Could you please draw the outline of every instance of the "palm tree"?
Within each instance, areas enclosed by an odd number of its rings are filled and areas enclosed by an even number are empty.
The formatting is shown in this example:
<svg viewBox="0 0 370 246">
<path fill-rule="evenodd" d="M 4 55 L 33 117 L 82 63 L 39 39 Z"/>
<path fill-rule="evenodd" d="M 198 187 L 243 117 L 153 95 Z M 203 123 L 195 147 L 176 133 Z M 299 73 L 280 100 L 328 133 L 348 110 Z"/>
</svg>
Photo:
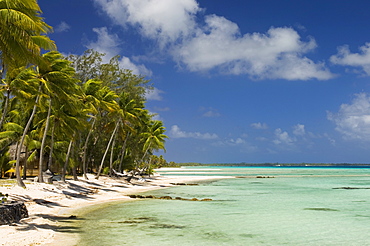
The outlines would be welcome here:
<svg viewBox="0 0 370 246">
<path fill-rule="evenodd" d="M 84 105 L 81 104 L 80 101 L 75 98 L 71 97 L 71 100 L 67 102 L 60 101 L 55 101 L 54 106 L 53 114 L 51 116 L 52 128 L 48 167 L 51 169 L 52 167 L 52 159 L 55 141 L 63 141 L 67 142 L 71 140 L 75 140 L 75 138 L 78 132 L 83 130 L 87 125 L 87 116 L 85 112 Z"/>
<path fill-rule="evenodd" d="M 149 152 L 153 150 L 158 150 L 162 149 L 165 150 L 164 143 L 165 143 L 165 139 L 168 138 L 164 133 L 165 129 L 162 121 L 155 120 L 151 120 L 148 124 L 143 127 L 147 128 L 140 134 L 140 136 L 143 142 L 143 150 L 142 148 L 143 154 L 140 161 L 138 161 L 132 175 L 128 180 L 129 182 L 135 174 L 135 173 L 138 169 L 140 164 L 143 163 Z"/>
<path fill-rule="evenodd" d="M 74 96 L 77 90 L 76 84 L 76 80 L 73 79 L 74 73 L 74 69 L 70 66 L 70 62 L 62 58 L 62 56 L 59 52 L 53 51 L 43 55 L 44 59 L 49 62 L 49 69 L 40 69 L 39 76 L 39 80 L 46 95 L 45 99 L 47 100 L 48 104 L 48 112 L 46 117 L 40 152 L 38 181 L 43 183 L 43 177 L 42 172 L 44 152 L 46 142 L 46 138 L 48 133 L 52 111 L 52 104 L 54 100 L 56 103 L 68 105 L 69 102 L 74 100 L 70 97 Z"/>
<path fill-rule="evenodd" d="M 117 131 L 117 130 L 119 127 L 121 123 L 121 120 L 119 119 L 115 126 L 115 127 L 112 133 L 109 141 L 107 145 L 106 149 L 102 158 L 100 166 L 97 174 L 95 178 L 98 179 L 99 179 L 102 169 L 105 159 L 111 145 Z"/>
<path fill-rule="evenodd" d="M 92 115 L 91 126 L 86 138 L 85 143 L 83 149 L 83 174 L 85 179 L 87 179 L 87 169 L 86 165 L 87 157 L 87 148 L 89 140 L 94 129 L 97 121 L 100 115 L 104 112 L 112 112 L 118 110 L 118 105 L 116 101 L 117 95 L 111 90 L 106 86 L 102 86 L 102 81 L 98 80 L 89 80 L 83 85 L 84 91 L 84 97 L 81 99 L 87 104 L 87 108 L 91 110 Z"/>
<path fill-rule="evenodd" d="M 129 98 L 130 95 L 124 92 L 120 96 L 118 102 L 119 109 L 115 112 L 117 119 L 115 130 L 113 132 L 110 140 L 107 147 L 100 166 L 98 174 L 96 178 L 99 178 L 100 174 L 109 146 L 111 145 L 111 149 L 110 168 L 109 173 L 112 174 L 113 153 L 115 141 L 116 133 L 121 129 L 122 129 L 120 134 L 124 139 L 123 145 L 121 151 L 121 159 L 120 163 L 122 163 L 124 156 L 125 149 L 128 138 L 131 132 L 135 131 L 133 126 L 136 124 L 139 124 L 139 117 L 143 112 L 143 105 L 141 105 L 134 100 Z M 119 128 L 122 123 L 123 127 Z"/>
<path fill-rule="evenodd" d="M 122 172 L 122 166 L 125 155 L 126 150 L 126 146 L 129 138 L 131 134 L 136 133 L 135 126 L 140 124 L 140 117 L 145 111 L 143 110 L 144 106 L 143 102 L 138 103 L 136 99 L 130 99 L 130 94 L 123 91 L 120 95 L 118 102 L 122 113 L 123 121 L 122 119 L 123 124 L 122 131 L 120 135 L 123 141 L 120 153 L 119 168 L 119 172 Z"/>
<path fill-rule="evenodd" d="M 3 154 L 8 147 L 16 143 L 19 139 L 23 131 L 23 127 L 20 125 L 14 122 L 9 122 L 5 124 L 4 125 L 4 131 L 1 131 L 0 134 L 0 153 Z"/>
<path fill-rule="evenodd" d="M 28 68 L 20 67 L 20 68 L 9 71 L 6 75 L 5 79 L 1 79 L 0 92 L 4 96 L 3 103 L 3 108 L 2 115 L 0 121 L 0 129 L 1 129 L 9 110 L 10 101 L 15 99 L 18 100 L 32 100 L 34 94 L 38 93 L 37 92 L 34 87 L 29 83 L 34 83 L 30 80 L 36 77 L 33 68 Z"/>
<path fill-rule="evenodd" d="M 33 101 L 35 100 L 34 95 L 38 95 L 37 87 L 36 76 L 35 70 L 31 67 L 26 69 L 22 67 L 21 68 L 13 69 L 9 70 L 2 82 L 0 86 L 0 90 L 2 94 L 5 93 L 3 103 L 4 103 L 2 115 L 0 121 L 0 129 L 2 129 L 3 125 L 7 122 L 11 121 L 13 117 L 8 117 L 12 114 L 17 116 L 18 118 L 15 122 L 23 126 L 20 122 L 19 116 L 21 115 L 25 116 L 24 112 L 28 112 L 28 107 L 33 105 Z M 17 147 L 16 156 L 17 156 L 16 169 L 17 181 L 20 186 L 25 186 L 21 180 L 20 175 L 21 177 L 19 165 L 20 153 L 22 146 L 18 143 Z M 22 109 L 21 109 L 18 102 L 22 102 Z M 24 129 L 25 137 L 28 130 L 28 129 Z M 15 141 L 19 141 L 19 137 L 18 139 Z M 24 142 L 25 138 L 22 138 Z M 24 171 L 26 170 L 24 167 Z"/>
<path fill-rule="evenodd" d="M 0 57 L 2 61 L 2 69 L 0 74 L 2 78 L 3 69 L 14 68 L 30 64 L 45 65 L 40 55 L 41 49 L 50 50 L 56 49 L 55 43 L 44 35 L 48 33 L 53 29 L 44 22 L 42 16 L 40 18 L 41 10 L 36 0 L 0 0 Z"/>
<path fill-rule="evenodd" d="M 62 170 L 62 180 L 65 184 L 66 179 L 65 178 L 66 174 L 66 170 L 69 164 L 70 152 L 71 154 L 72 147 L 74 143 L 75 138 L 74 140 L 75 134 L 71 139 L 69 144 L 67 152 L 64 166 Z"/>
<path fill-rule="evenodd" d="M 87 146 L 92 133 L 96 123 L 96 120 L 98 112 L 97 108 L 99 107 L 100 102 L 99 95 L 102 93 L 98 91 L 102 89 L 102 82 L 98 80 L 88 80 L 87 82 L 82 85 L 83 92 L 81 100 L 87 109 L 89 109 L 88 112 L 90 115 L 90 121 L 91 125 L 84 143 L 83 150 L 82 165 L 83 163 L 83 175 L 85 179 L 88 179 L 87 176 L 86 157 L 87 159 Z"/>
<path fill-rule="evenodd" d="M 23 133 L 16 152 L 17 153 L 16 160 L 16 171 L 17 185 L 24 188 L 26 187 L 24 183 L 21 178 L 20 169 L 20 162 L 21 150 L 23 145 L 28 131 L 30 127 L 34 117 L 39 102 L 42 86 L 41 82 L 39 85 L 38 93 L 36 94 L 36 98 L 33 106 L 32 111 L 30 115 L 26 125 L 24 128 Z M 33 79 L 29 81 L 36 81 Z"/>
<path fill-rule="evenodd" d="M 128 138 L 130 132 L 134 132 L 134 125 L 139 123 L 139 116 L 144 112 L 143 108 L 144 106 L 134 100 L 129 98 L 129 94 L 123 92 L 120 96 L 118 102 L 119 107 L 116 111 L 111 114 L 113 119 L 117 118 L 113 132 L 107 146 L 100 165 L 98 173 L 96 177 L 98 179 L 100 175 L 104 162 L 110 146 L 111 146 L 110 171 L 109 171 L 111 176 L 112 171 L 113 155 L 113 151 L 117 132 L 121 129 L 120 136 L 124 137 L 124 141 L 121 152 L 121 160 L 123 159 L 124 155 L 123 155 Z M 112 122 L 109 123 L 113 124 Z"/>
<path fill-rule="evenodd" d="M 165 139 L 169 137 L 165 135 L 164 136 L 165 129 L 162 121 L 155 120 L 150 122 L 150 123 L 147 127 L 147 131 L 142 133 L 141 135 L 144 141 L 144 147 L 143 145 L 144 154 L 142 160 L 143 160 L 151 149 L 155 150 L 159 150 L 161 149 L 165 150 L 164 143 L 165 143 Z"/>
</svg>

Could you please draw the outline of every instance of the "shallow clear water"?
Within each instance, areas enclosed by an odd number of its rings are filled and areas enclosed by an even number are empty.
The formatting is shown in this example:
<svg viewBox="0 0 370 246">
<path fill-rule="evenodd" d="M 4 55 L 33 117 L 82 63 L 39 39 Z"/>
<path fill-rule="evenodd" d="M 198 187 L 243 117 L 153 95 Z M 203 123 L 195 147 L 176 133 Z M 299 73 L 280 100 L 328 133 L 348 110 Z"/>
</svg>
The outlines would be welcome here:
<svg viewBox="0 0 370 246">
<path fill-rule="evenodd" d="M 370 175 L 370 169 L 318 168 L 217 168 L 213 171 L 219 175 L 232 173 L 236 176 L 245 176 L 249 178 L 224 179 L 213 182 L 202 183 L 198 186 L 180 186 L 168 189 L 153 191 L 146 194 L 159 196 L 166 195 L 187 198 L 210 198 L 214 201 L 203 202 L 199 201 L 157 200 L 148 199 L 112 204 L 97 208 L 84 215 L 84 219 L 79 225 L 82 231 L 80 245 L 237 245 L 370 245 Z M 268 176 L 276 178 L 254 178 L 257 176 Z M 191 168 L 193 172 L 205 170 Z M 343 187 L 351 187 L 357 189 L 343 189 Z M 183 172 L 189 172 L 189 169 L 184 169 Z"/>
</svg>

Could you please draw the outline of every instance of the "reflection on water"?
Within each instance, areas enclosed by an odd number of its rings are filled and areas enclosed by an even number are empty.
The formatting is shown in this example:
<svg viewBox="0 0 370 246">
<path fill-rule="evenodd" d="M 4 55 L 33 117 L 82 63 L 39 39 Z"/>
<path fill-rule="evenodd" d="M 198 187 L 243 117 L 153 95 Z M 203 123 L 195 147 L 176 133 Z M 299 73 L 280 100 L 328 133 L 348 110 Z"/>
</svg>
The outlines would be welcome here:
<svg viewBox="0 0 370 246">
<path fill-rule="evenodd" d="M 116 203 L 94 210 L 84 216 L 84 220 L 77 222 L 83 232 L 81 234 L 82 240 L 78 245 L 223 245 L 369 245 L 370 207 L 370 169 L 318 168 L 218 168 L 206 171 L 210 175 L 219 175 L 232 174 L 249 178 L 227 179 L 203 183 L 198 186 L 183 186 L 148 192 L 148 195 L 190 198 L 211 198 L 212 201 L 203 202 L 199 201 L 164 200 L 143 199 L 130 202 Z M 255 178 L 258 176 L 272 176 L 275 178 Z M 191 172 L 197 172 L 194 167 Z M 184 172 L 189 172 L 185 167 Z"/>
</svg>

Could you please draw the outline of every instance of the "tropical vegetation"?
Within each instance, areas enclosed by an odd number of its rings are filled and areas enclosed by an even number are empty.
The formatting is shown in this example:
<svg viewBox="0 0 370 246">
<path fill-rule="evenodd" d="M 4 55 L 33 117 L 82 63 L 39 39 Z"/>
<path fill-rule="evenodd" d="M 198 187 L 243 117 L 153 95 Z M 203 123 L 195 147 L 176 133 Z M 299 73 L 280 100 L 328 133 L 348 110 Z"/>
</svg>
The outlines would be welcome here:
<svg viewBox="0 0 370 246">
<path fill-rule="evenodd" d="M 76 180 L 80 174 L 87 180 L 87 173 L 95 173 L 97 179 L 102 173 L 111 175 L 125 171 L 131 171 L 132 175 L 145 173 L 150 174 L 153 167 L 164 166 L 166 162 L 162 156 L 155 156 L 157 150 L 165 150 L 165 129 L 162 122 L 154 119 L 154 115 L 145 108 L 146 101 L 145 94 L 152 89 L 147 79 L 119 66 L 119 57 L 114 57 L 107 63 L 103 63 L 103 54 L 89 49 L 81 55 L 72 55 L 65 57 L 57 51 L 54 42 L 45 35 L 53 29 L 42 20 L 41 11 L 36 0 L 0 0 L 0 44 L 1 77 L 0 147 L 0 179 L 9 169 L 14 168 L 18 186 L 26 187 L 23 181 L 27 175 L 27 170 L 38 170 L 37 180 L 44 183 L 43 172 L 47 170 L 60 174 L 65 181 L 65 175 L 71 174 Z"/>
</svg>

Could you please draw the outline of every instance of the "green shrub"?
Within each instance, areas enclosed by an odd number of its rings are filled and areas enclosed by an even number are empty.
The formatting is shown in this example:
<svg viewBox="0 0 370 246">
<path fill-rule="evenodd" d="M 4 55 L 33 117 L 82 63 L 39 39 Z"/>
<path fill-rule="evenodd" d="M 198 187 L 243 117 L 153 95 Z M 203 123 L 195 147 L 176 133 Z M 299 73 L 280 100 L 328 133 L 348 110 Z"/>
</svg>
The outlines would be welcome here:
<svg viewBox="0 0 370 246">
<path fill-rule="evenodd" d="M 102 173 L 106 175 L 110 174 L 109 173 L 110 168 L 108 167 L 106 167 L 104 168 Z"/>
</svg>

